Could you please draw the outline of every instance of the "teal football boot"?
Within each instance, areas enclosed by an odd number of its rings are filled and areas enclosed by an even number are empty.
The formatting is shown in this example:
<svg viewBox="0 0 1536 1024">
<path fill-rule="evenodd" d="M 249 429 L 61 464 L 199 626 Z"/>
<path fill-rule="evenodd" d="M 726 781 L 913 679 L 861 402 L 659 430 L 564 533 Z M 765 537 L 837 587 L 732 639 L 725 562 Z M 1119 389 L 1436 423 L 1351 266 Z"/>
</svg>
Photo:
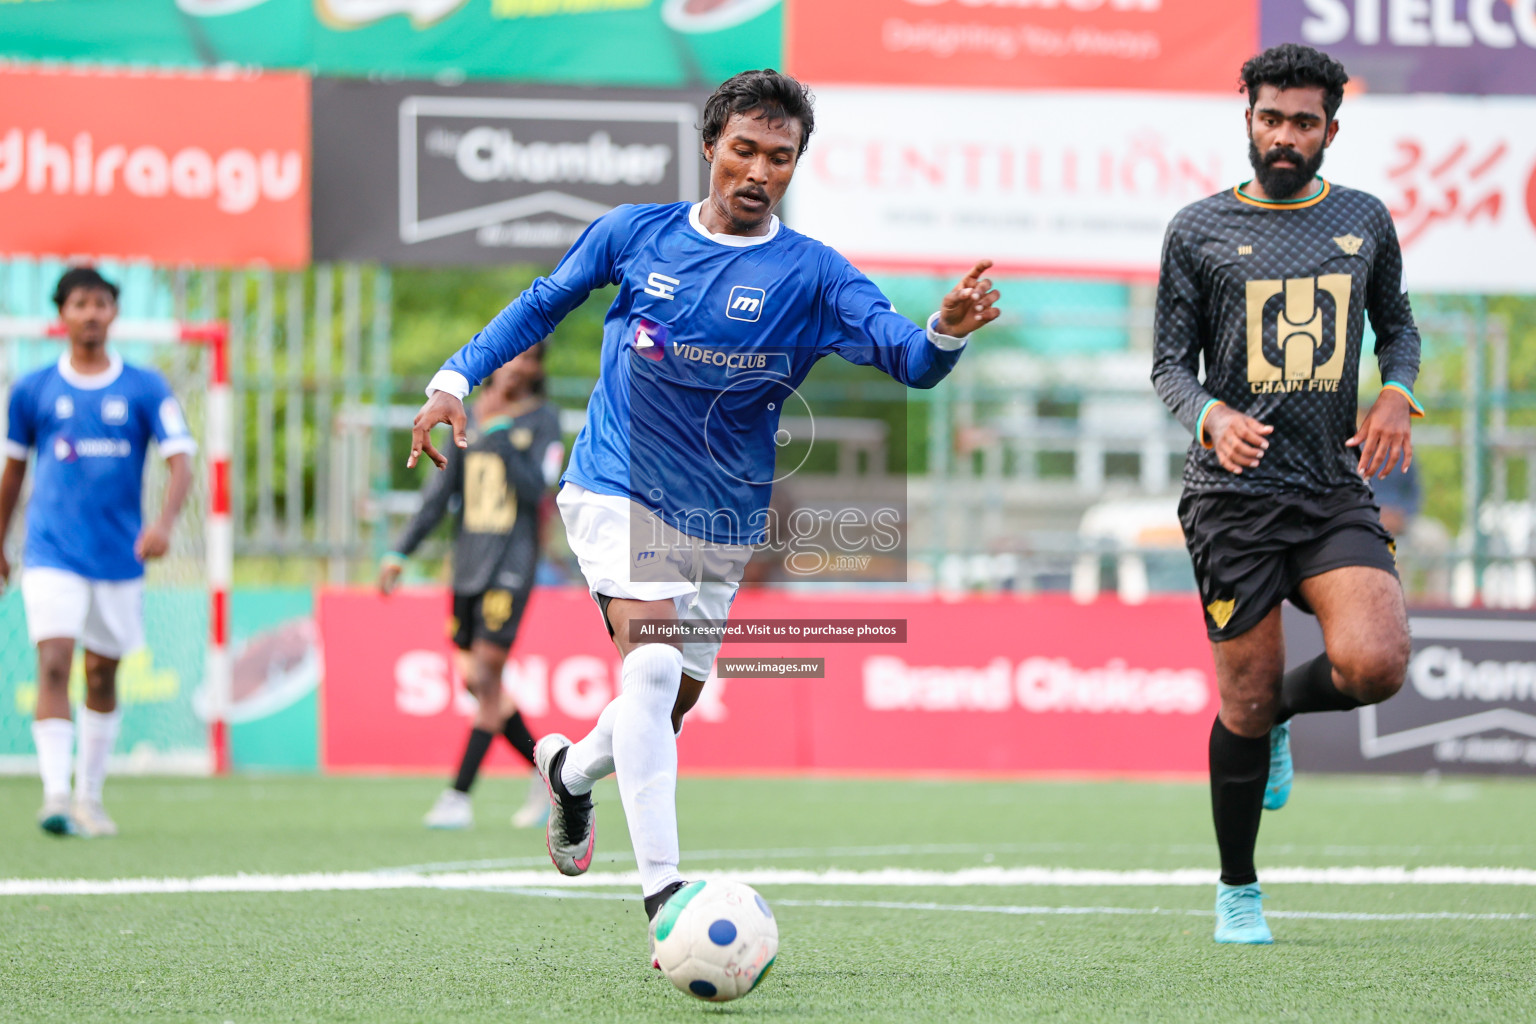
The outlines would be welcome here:
<svg viewBox="0 0 1536 1024">
<path fill-rule="evenodd" d="M 1273 944 L 1273 936 L 1265 920 L 1261 904 L 1263 897 L 1257 882 L 1239 886 L 1231 886 L 1218 882 L 1216 902 L 1216 923 L 1214 939 L 1217 943 L 1248 944 Z"/>
</svg>

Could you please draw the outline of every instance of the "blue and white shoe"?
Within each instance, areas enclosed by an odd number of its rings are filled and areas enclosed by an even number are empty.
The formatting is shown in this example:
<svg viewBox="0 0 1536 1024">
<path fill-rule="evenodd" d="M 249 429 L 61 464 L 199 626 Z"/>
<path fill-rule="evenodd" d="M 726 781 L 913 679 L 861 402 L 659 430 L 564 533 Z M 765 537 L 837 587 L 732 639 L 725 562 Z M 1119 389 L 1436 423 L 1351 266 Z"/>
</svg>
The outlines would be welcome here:
<svg viewBox="0 0 1536 1024">
<path fill-rule="evenodd" d="M 1290 745 L 1289 722 L 1273 726 L 1270 732 L 1271 750 L 1269 773 L 1263 800 L 1263 809 L 1270 811 L 1279 810 L 1287 804 L 1294 779 L 1294 769 Z"/>
<path fill-rule="evenodd" d="M 1216 912 L 1215 942 L 1238 944 L 1273 944 L 1273 936 L 1265 920 L 1261 904 L 1263 896 L 1257 883 L 1239 886 L 1231 886 L 1218 882 L 1215 908 Z"/>
</svg>

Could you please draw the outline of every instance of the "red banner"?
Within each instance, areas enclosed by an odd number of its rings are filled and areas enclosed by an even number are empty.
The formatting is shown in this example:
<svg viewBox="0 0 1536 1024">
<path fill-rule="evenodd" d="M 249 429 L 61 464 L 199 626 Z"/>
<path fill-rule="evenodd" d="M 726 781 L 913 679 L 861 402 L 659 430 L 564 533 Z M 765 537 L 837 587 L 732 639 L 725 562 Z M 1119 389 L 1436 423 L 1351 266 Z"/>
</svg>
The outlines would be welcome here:
<svg viewBox="0 0 1536 1024">
<path fill-rule="evenodd" d="M 909 633 L 905 644 L 726 643 L 725 656 L 825 658 L 825 679 L 711 679 L 679 742 L 682 770 L 754 771 L 765 770 L 1153 773 L 1205 771 L 1208 732 L 1217 706 L 1212 665 L 1199 606 L 1193 598 L 1156 599 L 1135 607 L 1107 600 L 1084 606 L 1059 597 L 940 600 L 855 597 L 803 597 L 745 591 L 733 606 L 732 619 L 906 619 Z M 322 763 L 328 770 L 448 770 L 461 748 L 472 703 L 455 677 L 446 631 L 447 595 L 434 591 L 401 592 L 387 599 L 366 591 L 329 590 L 320 594 L 319 612 L 325 663 L 322 703 Z M 619 663 L 593 603 L 582 590 L 544 589 L 533 596 L 504 679 L 538 734 L 556 730 L 579 739 L 617 691 Z M 499 743 L 493 765 L 514 763 Z"/>
<path fill-rule="evenodd" d="M 0 255 L 102 256 L 209 265 L 263 263 L 282 268 L 302 267 L 309 259 L 310 134 L 308 78 L 297 74 L 118 73 L 53 69 L 0 69 Z"/>
<path fill-rule="evenodd" d="M 791 72 L 813 83 L 949 86 L 991 88 L 1101 88 L 1233 92 L 1239 68 L 1256 50 L 1258 27 L 1257 0 L 1212 4 L 1204 0 L 1076 0 L 1070 3 L 1026 0 L 789 0 L 786 12 L 786 64 Z"/>
</svg>

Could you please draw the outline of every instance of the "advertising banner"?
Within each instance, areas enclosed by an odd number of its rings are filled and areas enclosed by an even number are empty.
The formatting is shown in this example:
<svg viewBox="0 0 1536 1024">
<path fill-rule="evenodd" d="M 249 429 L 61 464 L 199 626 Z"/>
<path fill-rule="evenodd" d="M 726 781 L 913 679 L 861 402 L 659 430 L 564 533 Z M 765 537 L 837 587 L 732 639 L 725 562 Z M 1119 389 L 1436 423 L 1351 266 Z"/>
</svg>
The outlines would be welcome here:
<svg viewBox="0 0 1536 1024">
<path fill-rule="evenodd" d="M 698 93 L 567 89 L 478 84 L 457 87 L 422 83 L 317 79 L 314 84 L 315 150 L 315 258 L 360 259 L 409 264 L 467 264 L 559 259 L 590 222 L 621 203 L 661 203 L 700 199 L 708 171 L 700 156 L 697 126 L 704 96 Z"/>
<path fill-rule="evenodd" d="M 114 769 L 144 772 L 206 772 L 211 766 L 206 719 L 199 714 L 208 632 L 208 596 L 205 588 L 147 586 L 144 597 L 145 644 L 123 656 L 117 674 L 117 697 L 123 712 L 121 730 L 114 752 Z M 36 773 L 36 754 L 31 730 L 38 697 L 37 650 L 29 638 L 20 587 L 13 585 L 0 594 L 0 773 Z M 71 702 L 79 707 L 85 695 L 84 653 L 77 645 L 70 681 Z"/>
<path fill-rule="evenodd" d="M 1208 732 L 1216 707 L 1213 670 L 1195 598 L 1159 599 L 1134 607 L 1107 600 L 1084 606 L 1063 598 L 934 600 L 881 597 L 804 597 L 744 590 L 732 609 L 732 622 L 905 621 L 905 643 L 727 641 L 721 657 L 803 659 L 820 678 L 711 678 L 679 741 L 682 770 L 772 770 L 1173 773 L 1204 772 Z M 323 590 L 318 607 L 324 655 L 322 765 L 329 770 L 446 770 L 460 747 L 473 705 L 454 675 L 446 631 L 449 598 L 441 592 L 401 592 L 388 599 L 361 590 Z M 620 666 L 594 605 L 583 589 L 545 589 L 533 596 L 504 679 L 537 732 L 585 733 L 617 690 Z"/>
<path fill-rule="evenodd" d="M 1253 54 L 1257 33 L 1257 0 L 1222 3 L 1218 9 L 1202 0 L 975 0 L 787 0 L 785 51 L 789 71 L 813 83 L 1022 88 L 1101 88 L 1231 92 L 1240 65 Z"/>
<path fill-rule="evenodd" d="M 1536 0 L 1329 0 L 1262 0 L 1261 40 L 1264 47 L 1286 42 L 1303 43 L 1324 50 L 1344 64 L 1355 84 L 1371 92 L 1404 93 L 1412 92 L 1525 95 L 1536 93 Z"/>
<path fill-rule="evenodd" d="M 1293 753 L 1298 769 L 1314 771 L 1379 772 L 1461 772 L 1536 775 L 1536 617 L 1505 612 L 1435 610 L 1409 610 L 1413 651 L 1404 688 L 1387 702 L 1346 713 L 1297 716 L 1293 725 Z M 1322 653 L 1322 638 L 1314 619 L 1286 606 L 1287 664 L 1296 664 Z"/>
<path fill-rule="evenodd" d="M 83 71 L 0 69 L 0 255 L 104 256 L 182 264 L 231 265 L 259 262 L 282 268 L 302 267 L 309 259 L 309 81 L 299 74 L 112 73 Z"/>
<path fill-rule="evenodd" d="M 1155 278 L 1166 224 L 1181 207 L 1250 178 L 1242 98 L 1108 92 L 1016 93 L 830 88 L 818 90 L 817 131 L 796 175 L 788 202 L 790 224 L 840 250 L 864 270 L 954 272 L 985 256 L 998 262 L 998 272 Z M 1340 112 L 1341 131 L 1322 168 L 1327 178 L 1381 197 L 1396 219 L 1410 290 L 1487 293 L 1536 292 L 1536 98 L 1399 97 L 1370 95 L 1349 98 Z"/>
<path fill-rule="evenodd" d="M 677 87 L 713 84 L 740 70 L 781 64 L 782 10 L 777 0 L 308 0 L 33 0 L 0 4 L 0 57 L 190 66 L 229 64 L 312 69 L 335 75 L 503 79 L 567 83 Z"/>
</svg>

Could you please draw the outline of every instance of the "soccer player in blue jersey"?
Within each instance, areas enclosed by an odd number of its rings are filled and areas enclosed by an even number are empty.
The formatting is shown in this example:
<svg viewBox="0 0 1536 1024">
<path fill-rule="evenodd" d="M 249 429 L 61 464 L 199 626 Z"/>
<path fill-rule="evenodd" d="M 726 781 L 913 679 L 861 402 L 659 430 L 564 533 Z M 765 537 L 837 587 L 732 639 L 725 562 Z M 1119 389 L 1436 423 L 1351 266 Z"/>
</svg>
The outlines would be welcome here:
<svg viewBox="0 0 1536 1024">
<path fill-rule="evenodd" d="M 0 546 L 8 532 L 26 473 L 29 453 L 35 454 L 36 476 L 27 512 L 21 585 L 29 635 L 38 652 L 38 687 L 33 733 L 45 795 L 38 824 L 53 835 L 115 836 L 117 829 L 102 807 L 102 789 L 120 721 L 115 684 L 119 659 L 141 643 L 144 562 L 167 553 L 171 530 L 190 487 L 195 446 L 176 398 L 157 371 L 128 364 L 107 348 L 108 331 L 117 311 L 118 288 L 92 268 L 74 268 L 61 277 L 53 297 L 69 336 L 69 349 L 56 363 L 21 378 L 10 394 L 4 470 L 0 477 Z M 169 481 L 157 520 L 142 524 L 143 464 L 152 439 L 169 463 Z M 84 647 L 85 703 L 79 713 L 79 754 L 71 803 L 71 762 L 76 739 L 67 685 L 77 640 Z M 0 552 L 0 583 L 8 582 L 11 567 Z"/>
<path fill-rule="evenodd" d="M 775 215 L 813 130 L 812 98 L 799 82 L 771 70 L 743 72 L 724 83 L 704 106 L 702 152 L 710 167 L 709 197 L 699 204 L 621 206 L 592 223 L 549 277 L 538 280 L 448 361 L 428 386 L 428 400 L 415 419 L 410 466 L 423 451 L 441 468 L 445 458 L 430 444 L 433 425 L 451 423 L 455 445 L 465 446 L 463 396 L 497 367 L 546 336 L 595 289 L 616 283 L 619 292 L 605 319 L 600 375 L 557 499 L 570 544 L 622 659 L 622 693 L 605 708 L 591 734 L 575 744 L 556 734 L 541 739 L 535 757 L 553 798 L 546 842 L 557 868 L 571 876 L 587 871 L 593 855 L 594 826 L 590 792 L 596 780 L 615 772 L 636 855 L 648 918 L 682 885 L 676 815 L 676 733 L 707 679 L 719 642 L 659 642 L 632 634 L 631 624 L 726 619 L 745 562 L 766 533 L 780 409 L 817 360 L 831 354 L 879 368 L 907 386 L 931 389 L 955 366 L 970 333 L 999 316 L 983 260 L 950 292 L 924 328 L 899 315 L 876 287 L 833 250 L 784 226 Z"/>
</svg>

